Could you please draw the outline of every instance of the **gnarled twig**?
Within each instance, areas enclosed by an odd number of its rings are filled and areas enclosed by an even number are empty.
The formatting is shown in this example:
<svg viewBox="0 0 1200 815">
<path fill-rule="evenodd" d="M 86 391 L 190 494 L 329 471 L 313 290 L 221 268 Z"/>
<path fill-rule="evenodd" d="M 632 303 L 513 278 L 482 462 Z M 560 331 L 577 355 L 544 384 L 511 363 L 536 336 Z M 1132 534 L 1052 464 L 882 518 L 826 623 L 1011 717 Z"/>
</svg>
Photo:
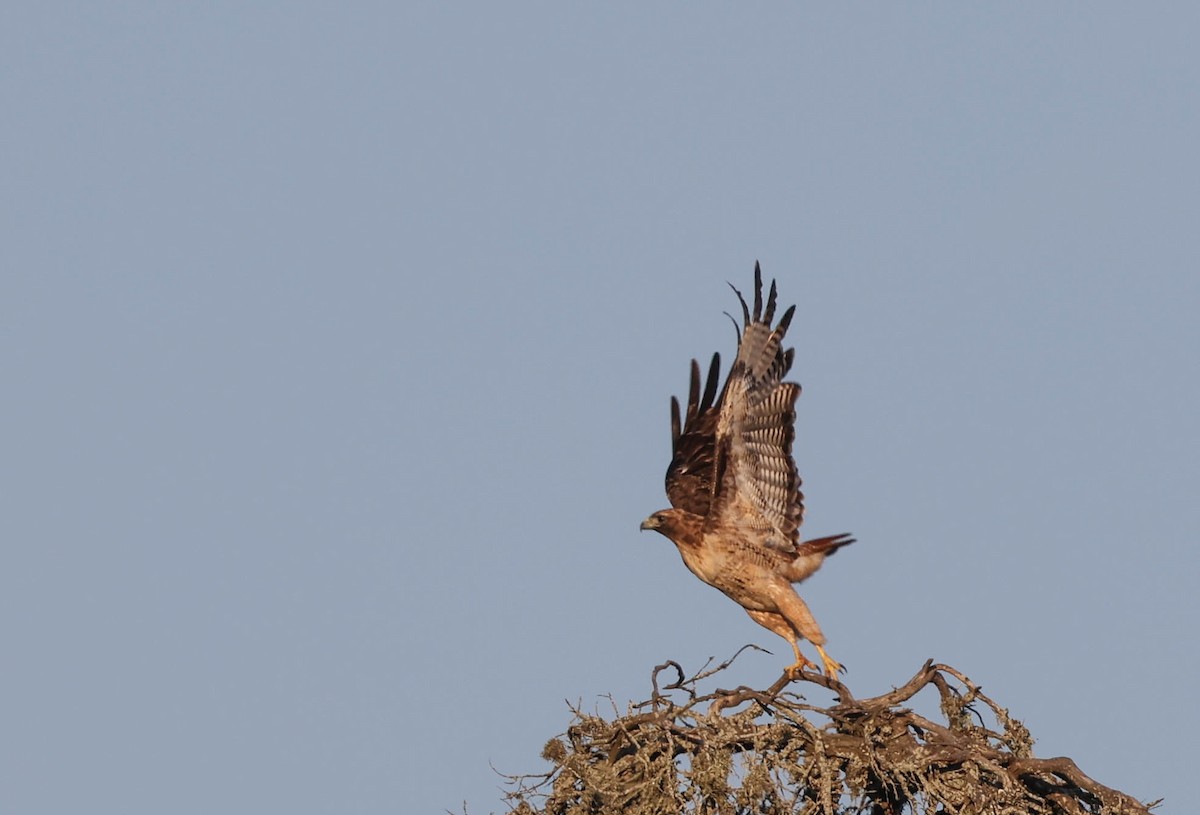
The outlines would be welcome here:
<svg viewBox="0 0 1200 815">
<path fill-rule="evenodd" d="M 652 697 L 610 721 L 574 710 L 575 719 L 567 733 L 547 744 L 542 756 L 554 765 L 548 774 L 507 777 L 514 789 L 507 795 L 516 812 L 567 815 L 610 813 L 710 812 L 725 815 L 792 813 L 900 815 L 902 811 L 1025 815 L 1131 815 L 1149 812 L 1150 807 L 1085 775 L 1069 758 L 1034 758 L 1030 733 L 959 670 L 929 660 L 904 684 L 876 697 L 856 700 L 841 682 L 805 673 L 803 679 L 836 692 L 838 703 L 826 708 L 810 704 L 794 693 L 786 675 L 763 692 L 746 687 L 701 692 L 699 682 L 727 668 L 741 652 L 711 668 L 711 660 L 691 677 L 673 660 L 656 667 L 651 675 Z M 936 690 L 945 723 L 922 716 L 903 706 L 930 685 Z M 675 679 L 659 687 L 659 674 L 672 669 Z M 679 690 L 685 698 L 676 703 L 668 693 Z"/>
</svg>

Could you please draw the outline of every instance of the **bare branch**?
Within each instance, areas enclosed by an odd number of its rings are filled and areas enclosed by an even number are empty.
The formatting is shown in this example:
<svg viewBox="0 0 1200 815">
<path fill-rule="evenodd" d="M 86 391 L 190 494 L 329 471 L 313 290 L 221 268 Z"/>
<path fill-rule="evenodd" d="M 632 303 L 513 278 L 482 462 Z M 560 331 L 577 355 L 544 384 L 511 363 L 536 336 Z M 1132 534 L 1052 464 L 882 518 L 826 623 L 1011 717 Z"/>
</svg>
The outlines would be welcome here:
<svg viewBox="0 0 1200 815">
<path fill-rule="evenodd" d="M 928 660 L 907 682 L 878 697 L 856 700 L 841 682 L 805 672 L 800 679 L 836 693 L 838 703 L 825 708 L 806 703 L 786 674 L 762 692 L 745 686 L 702 692 L 698 683 L 728 668 L 745 649 L 714 667 L 711 660 L 691 677 L 676 661 L 668 661 L 651 671 L 652 699 L 629 706 L 631 713 L 609 721 L 571 708 L 575 718 L 565 734 L 548 742 L 542 756 L 553 765 L 548 774 L 509 776 L 509 805 L 522 814 L 711 812 L 720 815 L 804 813 L 808 815 L 899 815 L 903 812 L 990 813 L 1009 815 L 1130 815 L 1149 812 L 1155 804 L 1144 804 L 1087 776 L 1070 758 L 1035 758 L 1029 731 L 957 669 Z M 936 692 L 944 721 L 935 721 L 902 707 L 928 686 Z M 662 672 L 673 672 L 673 680 L 659 686 Z"/>
</svg>

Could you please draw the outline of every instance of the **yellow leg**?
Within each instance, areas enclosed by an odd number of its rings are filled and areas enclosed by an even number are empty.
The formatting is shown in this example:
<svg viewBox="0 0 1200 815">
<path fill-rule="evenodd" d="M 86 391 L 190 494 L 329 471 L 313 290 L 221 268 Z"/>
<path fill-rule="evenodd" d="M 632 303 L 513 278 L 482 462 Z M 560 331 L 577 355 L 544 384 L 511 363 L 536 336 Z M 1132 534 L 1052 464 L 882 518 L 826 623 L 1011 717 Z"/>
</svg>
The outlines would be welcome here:
<svg viewBox="0 0 1200 815">
<path fill-rule="evenodd" d="M 823 662 L 826 675 L 831 679 L 838 679 L 838 673 L 845 670 L 843 666 L 827 655 L 822 646 L 818 645 L 816 648 Z"/>
<path fill-rule="evenodd" d="M 805 668 L 815 668 L 815 665 L 804 657 L 800 651 L 798 645 L 795 641 L 789 640 L 796 658 L 796 662 L 792 665 L 784 669 L 790 678 L 795 679 L 799 677 Z"/>
</svg>

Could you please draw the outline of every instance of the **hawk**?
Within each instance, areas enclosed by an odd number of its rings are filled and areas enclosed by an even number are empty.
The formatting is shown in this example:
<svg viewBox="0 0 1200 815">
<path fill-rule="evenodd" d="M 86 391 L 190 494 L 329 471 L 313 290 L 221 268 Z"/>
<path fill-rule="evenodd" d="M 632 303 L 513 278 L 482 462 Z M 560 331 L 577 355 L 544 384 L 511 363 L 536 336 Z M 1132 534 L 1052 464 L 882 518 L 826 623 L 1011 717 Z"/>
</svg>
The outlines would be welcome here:
<svg viewBox="0 0 1200 815">
<path fill-rule="evenodd" d="M 809 609 L 793 587 L 817 571 L 826 557 L 854 541 L 847 533 L 800 542 L 798 533 L 804 514 L 801 480 L 791 454 L 799 384 L 782 381 L 792 366 L 794 350 L 780 348 L 796 307 L 790 307 L 773 327 L 778 292 L 772 280 L 764 310 L 761 269 L 756 262 L 753 311 L 735 287 L 743 317 L 737 355 L 718 396 L 720 357 L 714 353 L 701 393 L 700 366 L 693 359 L 687 405 L 682 419 L 678 399 L 671 397 L 672 460 L 665 475 L 666 492 L 672 508 L 655 512 L 640 525 L 642 530 L 655 530 L 674 542 L 687 568 L 698 578 L 717 589 L 744 608 L 753 620 L 789 641 L 797 659 L 786 671 L 794 678 L 813 665 L 799 650 L 800 638 L 814 644 L 827 675 L 835 680 L 842 667 L 824 651 L 825 637 Z"/>
</svg>

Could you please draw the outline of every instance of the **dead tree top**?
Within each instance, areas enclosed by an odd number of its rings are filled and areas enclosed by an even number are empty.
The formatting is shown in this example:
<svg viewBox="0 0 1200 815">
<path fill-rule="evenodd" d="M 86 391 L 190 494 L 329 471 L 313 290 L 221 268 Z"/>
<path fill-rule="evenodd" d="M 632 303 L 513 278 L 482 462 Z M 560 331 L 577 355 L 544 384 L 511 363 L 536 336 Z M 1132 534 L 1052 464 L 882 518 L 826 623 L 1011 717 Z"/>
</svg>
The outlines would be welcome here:
<svg viewBox="0 0 1200 815">
<path fill-rule="evenodd" d="M 520 814 L 575 815 L 607 813 L 671 813 L 851 815 L 899 815 L 903 812 L 1044 815 L 1122 815 L 1148 812 L 1153 807 L 1089 778 L 1069 757 L 1035 758 L 1031 733 L 957 669 L 929 661 L 906 683 L 874 698 L 856 700 L 841 682 L 806 672 L 804 679 L 833 691 L 838 701 L 826 708 L 808 703 L 786 675 L 764 691 L 744 687 L 700 693 L 699 683 L 728 667 L 736 656 L 716 666 L 709 664 L 690 677 L 672 660 L 653 669 L 651 698 L 610 719 L 573 708 L 574 718 L 566 733 L 548 742 L 542 755 L 553 767 L 543 775 L 508 776 L 510 806 Z M 934 721 L 904 705 L 930 686 L 936 690 L 941 716 Z"/>
</svg>

